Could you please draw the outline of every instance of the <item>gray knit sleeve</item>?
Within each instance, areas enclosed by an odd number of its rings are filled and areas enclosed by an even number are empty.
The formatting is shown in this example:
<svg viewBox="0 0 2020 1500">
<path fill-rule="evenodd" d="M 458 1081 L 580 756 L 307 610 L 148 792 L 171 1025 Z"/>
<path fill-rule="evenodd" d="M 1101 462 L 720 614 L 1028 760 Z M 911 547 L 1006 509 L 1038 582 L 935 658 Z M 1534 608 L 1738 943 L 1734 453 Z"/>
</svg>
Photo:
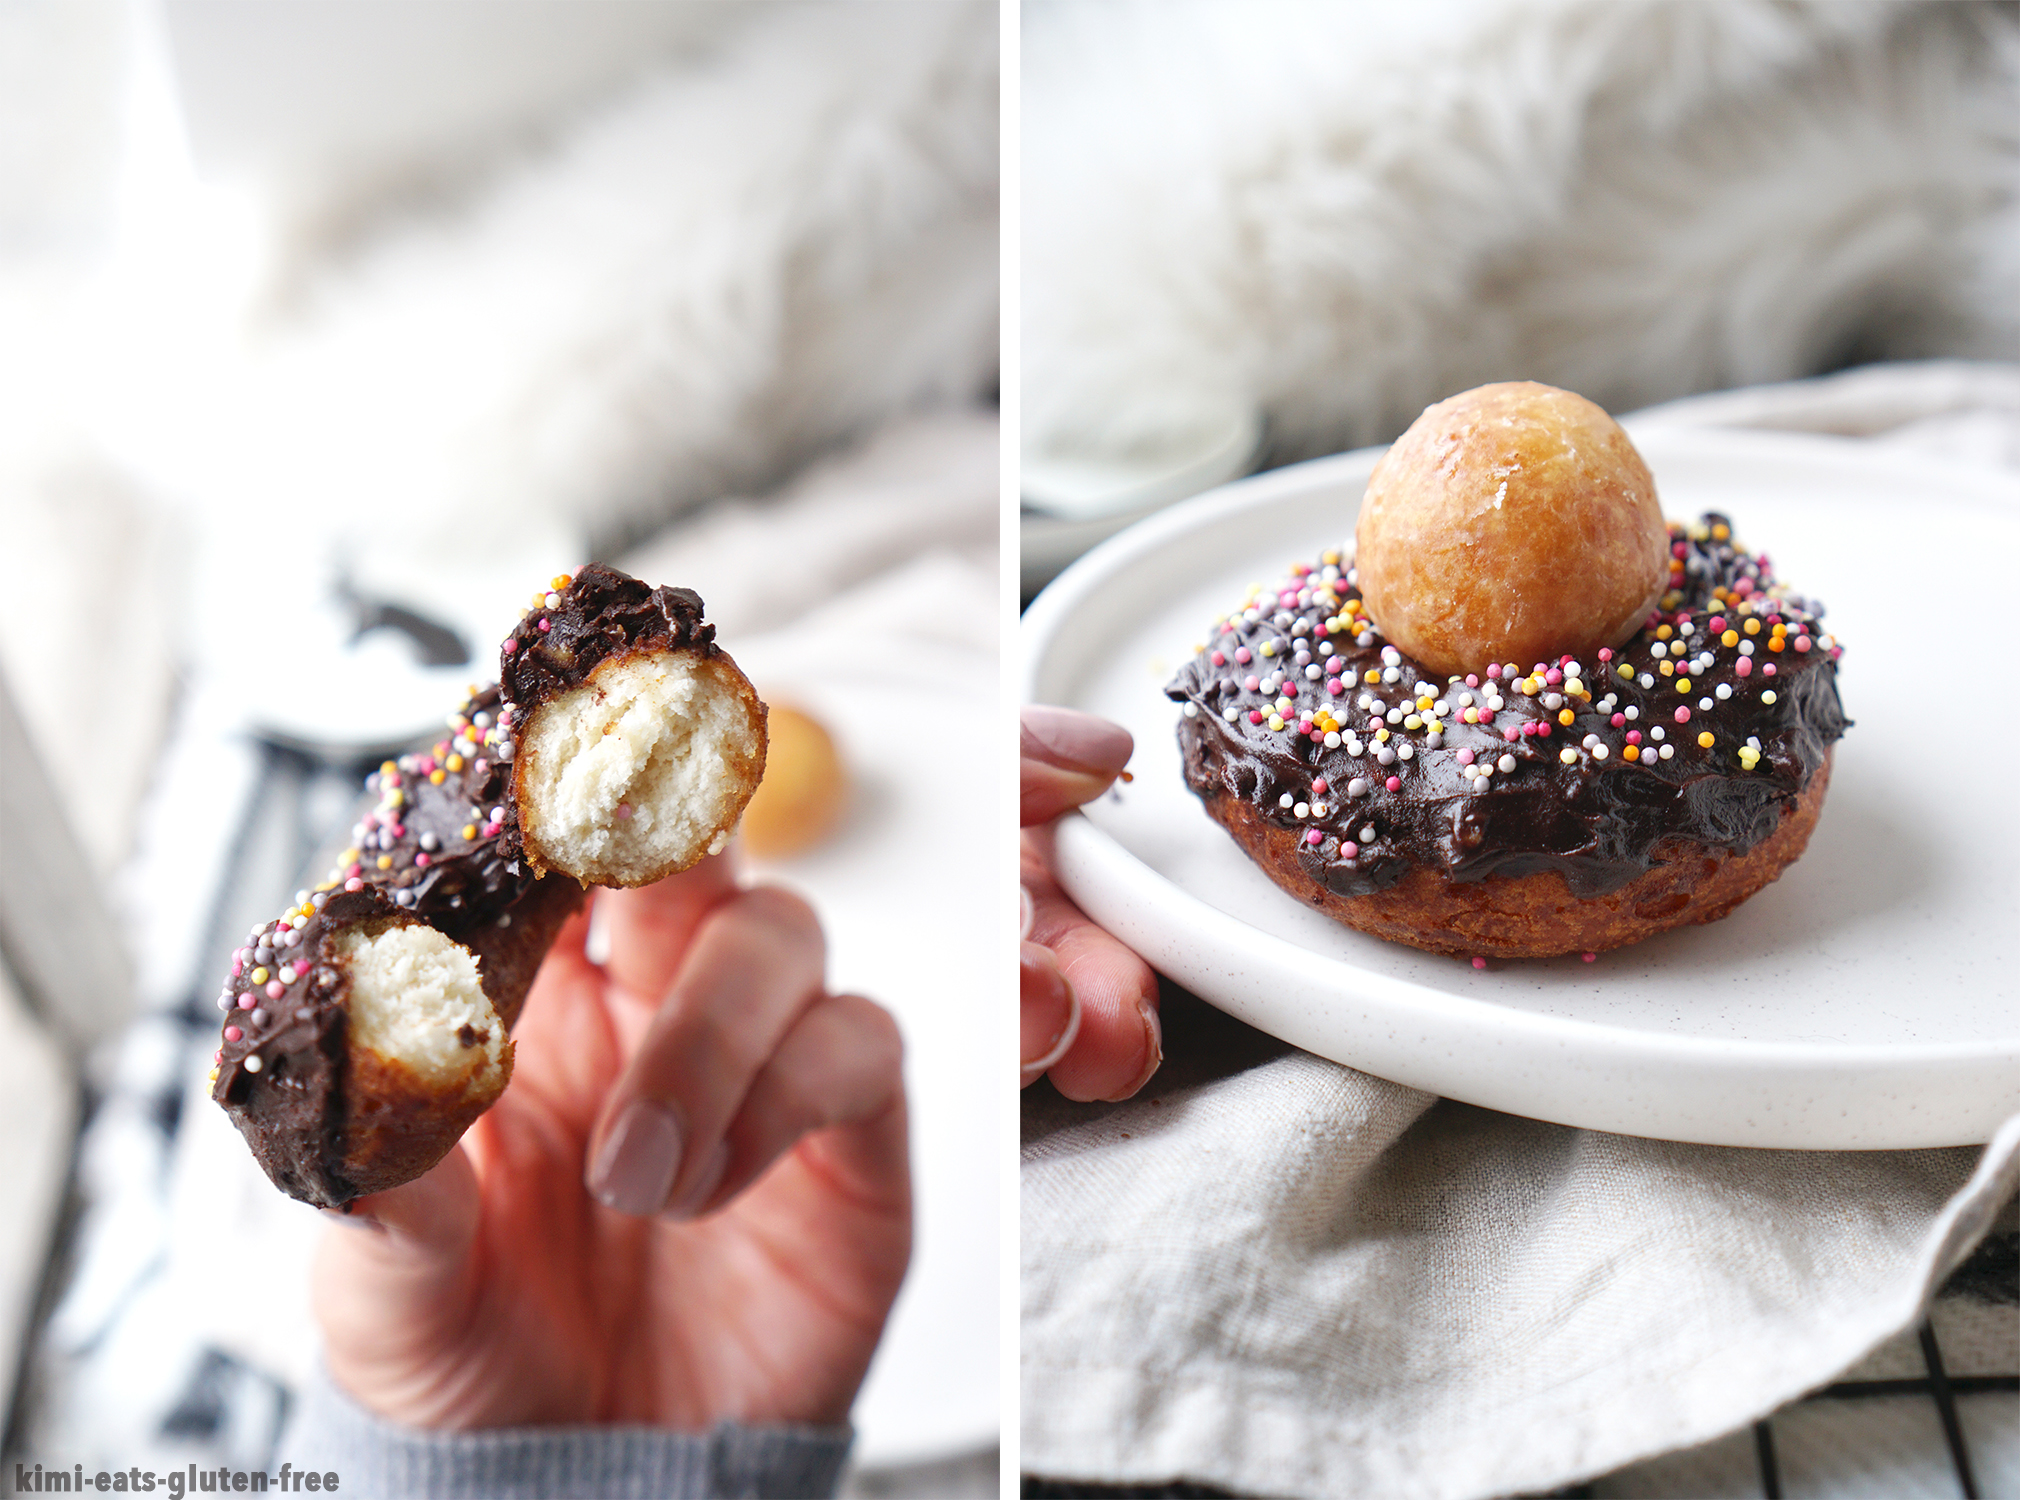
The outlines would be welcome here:
<svg viewBox="0 0 2020 1500">
<path fill-rule="evenodd" d="M 571 1426 L 439 1432 L 400 1427 L 363 1409 L 320 1370 L 300 1397 L 272 1465 L 338 1475 L 337 1494 L 359 1500 L 404 1500 L 408 1497 L 471 1500 L 628 1500 L 632 1497 L 692 1497 L 696 1500 L 741 1497 L 781 1500 L 832 1496 L 853 1435 L 848 1427 L 720 1425 L 706 1434 L 636 1426 Z"/>
</svg>

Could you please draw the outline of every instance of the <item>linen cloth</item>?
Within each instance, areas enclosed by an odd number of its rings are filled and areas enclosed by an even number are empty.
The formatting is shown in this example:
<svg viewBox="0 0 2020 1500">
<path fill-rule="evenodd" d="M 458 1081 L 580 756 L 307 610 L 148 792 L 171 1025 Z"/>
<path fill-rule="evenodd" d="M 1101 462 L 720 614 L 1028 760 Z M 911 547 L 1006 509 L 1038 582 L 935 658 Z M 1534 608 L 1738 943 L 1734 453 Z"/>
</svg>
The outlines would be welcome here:
<svg viewBox="0 0 2020 1500">
<path fill-rule="evenodd" d="M 1719 1435 L 1827 1382 L 1910 1323 L 2020 1185 L 2020 1117 L 2006 1123 L 1988 1147 L 1887 1153 L 1815 1153 L 1692 1146 L 1570 1129 L 1445 1101 L 1299 1052 L 1167 988 L 1164 1067 L 1140 1097 L 1123 1105 L 1071 1105 L 1042 1083 L 1025 1095 L 1022 1191 L 1022 1466 L 1034 1474 L 1116 1483 L 1184 1478 L 1263 1495 L 1366 1494 L 1451 1500 L 1547 1490 Z M 1931 445 L 1955 459 L 2013 463 L 2020 452 L 2020 368 L 1935 362 L 1886 368 L 1674 404 L 1649 419 L 1836 431 Z"/>
</svg>

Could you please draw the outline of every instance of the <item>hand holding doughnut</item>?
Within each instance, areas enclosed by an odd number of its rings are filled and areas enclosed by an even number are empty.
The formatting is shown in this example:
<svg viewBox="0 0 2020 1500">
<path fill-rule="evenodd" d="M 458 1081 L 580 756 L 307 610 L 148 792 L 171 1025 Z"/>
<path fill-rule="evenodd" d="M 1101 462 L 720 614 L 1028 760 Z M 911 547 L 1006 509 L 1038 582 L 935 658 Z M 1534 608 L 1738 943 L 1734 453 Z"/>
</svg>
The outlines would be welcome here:
<svg viewBox="0 0 2020 1500">
<path fill-rule="evenodd" d="M 600 967 L 585 955 L 586 912 L 566 924 L 524 1007 L 513 1086 L 431 1173 L 392 1191 L 360 1199 L 326 1237 L 315 1268 L 314 1299 L 333 1376 L 367 1407 L 395 1421 L 432 1428 L 618 1421 L 703 1430 L 717 1421 L 831 1423 L 844 1421 L 907 1265 L 912 1227 L 900 1042 L 889 1015 L 863 998 L 826 993 L 821 932 L 805 904 L 777 889 L 739 889 L 725 857 L 646 888 L 598 894 L 609 920 L 610 956 Z"/>
</svg>

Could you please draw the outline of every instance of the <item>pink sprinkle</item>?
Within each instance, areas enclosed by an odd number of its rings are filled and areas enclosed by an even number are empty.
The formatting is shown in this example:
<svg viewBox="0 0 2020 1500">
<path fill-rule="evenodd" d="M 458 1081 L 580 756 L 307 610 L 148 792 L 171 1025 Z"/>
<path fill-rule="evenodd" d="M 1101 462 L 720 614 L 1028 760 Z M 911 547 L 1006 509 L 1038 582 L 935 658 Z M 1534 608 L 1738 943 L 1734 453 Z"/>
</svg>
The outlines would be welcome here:
<svg viewBox="0 0 2020 1500">
<path fill-rule="evenodd" d="M 508 638 L 503 644 L 502 649 L 504 654 L 509 655 L 515 654 L 518 647 L 516 639 Z"/>
<path fill-rule="evenodd" d="M 1359 851 L 1358 845 L 1351 841 L 1344 841 L 1339 848 L 1342 856 L 1348 859 L 1357 858 Z"/>
<path fill-rule="evenodd" d="M 365 883 L 354 875 L 346 880 L 344 888 L 347 892 L 355 892 L 363 889 Z"/>
<path fill-rule="evenodd" d="M 1326 669 L 1328 675 L 1338 676 L 1344 669 L 1344 660 L 1336 656 L 1329 660 Z"/>
<path fill-rule="evenodd" d="M 1558 664 L 1561 667 L 1566 666 L 1571 663 L 1574 659 L 1570 654 L 1567 653 L 1560 656 Z"/>
<path fill-rule="evenodd" d="M 1764 664 L 1763 669 L 1764 676 L 1771 677 L 1777 675 L 1777 669 L 1774 663 L 1769 662 Z"/>
<path fill-rule="evenodd" d="M 1235 659 L 1238 664 L 1248 665 L 1252 660 L 1252 654 L 1246 646 L 1236 649 Z"/>
<path fill-rule="evenodd" d="M 616 809 L 616 816 L 621 820 L 628 820 L 632 815 L 632 806 L 627 802 L 621 802 Z"/>
<path fill-rule="evenodd" d="M 237 1002 L 238 1009 L 250 1010 L 254 1008 L 257 1002 L 255 994 L 251 991 L 239 995 Z"/>
<path fill-rule="evenodd" d="M 1545 676 L 1546 683 L 1553 685 L 1561 684 L 1564 679 L 1561 671 L 1553 667 L 1546 671 Z"/>
<path fill-rule="evenodd" d="M 475 761 L 474 768 L 475 774 L 480 777 L 484 776 L 488 772 L 489 764 L 486 759 L 480 758 Z"/>
<path fill-rule="evenodd" d="M 348 880 L 355 881 L 362 873 L 362 864 L 354 863 L 345 871 Z M 354 884 L 347 888 L 355 889 L 358 887 Z"/>
<path fill-rule="evenodd" d="M 1687 723 L 1691 717 L 1689 708 L 1679 707 L 1675 712 L 1675 721 L 1679 724 Z"/>
<path fill-rule="evenodd" d="M 1624 712 L 1614 712 L 1610 718 L 1610 724 L 1616 728 L 1624 726 L 1626 721 Z"/>
<path fill-rule="evenodd" d="M 1553 726 L 1547 722 L 1538 722 L 1535 726 L 1535 732 L 1538 737 L 1546 738 L 1551 735 Z"/>
<path fill-rule="evenodd" d="M 1246 690 L 1252 692 L 1259 691 L 1260 685 L 1260 680 L 1256 675 L 1251 675 L 1244 680 L 1243 686 Z"/>
<path fill-rule="evenodd" d="M 1345 684 L 1339 678 L 1334 678 L 1327 683 L 1327 690 L 1330 695 L 1335 697 L 1343 695 L 1346 690 Z"/>
<path fill-rule="evenodd" d="M 487 838 L 496 837 L 502 830 L 502 823 L 492 822 L 486 824 L 483 830 L 483 836 Z"/>
<path fill-rule="evenodd" d="M 1708 630 L 1714 634 L 1721 634 L 1726 628 L 1727 622 L 1724 616 L 1714 616 L 1707 623 Z"/>
<path fill-rule="evenodd" d="M 1314 795 L 1323 795 L 1326 791 L 1329 784 L 1326 778 L 1320 777 L 1313 780 L 1312 791 Z"/>
<path fill-rule="evenodd" d="M 1487 962 L 1484 957 L 1475 955 L 1471 960 L 1472 967 L 1477 970 L 1485 970 L 1487 966 Z"/>
<path fill-rule="evenodd" d="M 432 756 L 425 756 L 420 759 L 418 770 L 424 775 L 431 774 L 437 768 L 437 764 Z"/>
<path fill-rule="evenodd" d="M 1812 644 L 1811 638 L 1806 635 L 1796 637 L 1795 648 L 1798 652 L 1805 652 L 1810 651 Z"/>
<path fill-rule="evenodd" d="M 1489 666 L 1486 674 L 1489 680 L 1494 680 L 1499 678 L 1501 674 L 1501 668 L 1497 663 Z"/>
<path fill-rule="evenodd" d="M 416 868 L 428 868 L 432 862 L 431 857 L 426 852 L 416 853 L 414 861 Z"/>
<path fill-rule="evenodd" d="M 1598 653 L 1598 659 L 1603 663 L 1609 662 L 1613 659 L 1614 653 L 1611 648 L 1601 647 Z"/>
<path fill-rule="evenodd" d="M 1640 731 L 1636 730 L 1629 730 L 1625 736 L 1626 742 L 1633 745 L 1640 745 L 1642 738 Z"/>
<path fill-rule="evenodd" d="M 264 991 L 269 998 L 277 1000 L 285 996 L 286 988 L 278 979 L 268 981 Z"/>
<path fill-rule="evenodd" d="M 1742 657 L 1737 662 L 1735 668 L 1736 674 L 1741 677 L 1750 676 L 1752 669 L 1752 658 Z"/>
<path fill-rule="evenodd" d="M 1260 725 L 1263 721 L 1263 717 L 1259 710 L 1251 710 L 1248 715 L 1249 722 L 1253 725 Z"/>
<path fill-rule="evenodd" d="M 235 978 L 241 977 L 243 970 L 243 960 L 235 958 L 232 967 L 232 977 Z"/>
<path fill-rule="evenodd" d="M 1583 962 L 1590 963 L 1596 961 L 1597 954 L 1594 952 L 1584 952 L 1581 956 Z"/>
<path fill-rule="evenodd" d="M 403 838 L 406 831 L 404 825 L 396 822 L 392 824 L 390 830 L 396 839 Z"/>
<path fill-rule="evenodd" d="M 223 1031 L 224 1040 L 235 1042 L 241 1039 L 243 1035 L 242 1029 L 236 1026 L 226 1026 Z"/>
<path fill-rule="evenodd" d="M 1305 837 L 1306 845 L 1315 846 L 1321 843 L 1323 839 L 1322 833 L 1318 829 L 1307 830 Z"/>
<path fill-rule="evenodd" d="M 1734 592 L 1743 598 L 1751 595 L 1755 590 L 1755 585 L 1752 579 L 1742 577 L 1734 587 Z"/>
<path fill-rule="evenodd" d="M 538 623 L 538 628 L 541 633 L 548 633 L 551 629 L 550 621 L 543 617 Z"/>
<path fill-rule="evenodd" d="M 1480 685 L 1476 674 L 1468 674 L 1465 679 L 1466 686 L 1470 688 L 1476 688 Z"/>
<path fill-rule="evenodd" d="M 1217 650 L 1211 653 L 1210 659 L 1212 664 L 1217 667 L 1225 666 L 1226 662 L 1225 654 Z"/>
<path fill-rule="evenodd" d="M 1474 752 L 1470 749 L 1461 749 L 1456 758 L 1459 764 L 1469 766 L 1473 764 L 1476 758 Z"/>
<path fill-rule="evenodd" d="M 1385 786 L 1388 791 L 1393 792 L 1400 790 L 1400 778 L 1396 776 L 1391 776 L 1386 779 Z"/>
<path fill-rule="evenodd" d="M 1378 733 L 1383 727 L 1384 722 L 1380 715 L 1370 717 L 1367 727 L 1370 733 Z"/>
<path fill-rule="evenodd" d="M 1502 733 L 1506 742 L 1513 743 L 1517 742 L 1521 736 L 1521 732 L 1519 728 L 1511 726 L 1503 729 Z"/>
</svg>

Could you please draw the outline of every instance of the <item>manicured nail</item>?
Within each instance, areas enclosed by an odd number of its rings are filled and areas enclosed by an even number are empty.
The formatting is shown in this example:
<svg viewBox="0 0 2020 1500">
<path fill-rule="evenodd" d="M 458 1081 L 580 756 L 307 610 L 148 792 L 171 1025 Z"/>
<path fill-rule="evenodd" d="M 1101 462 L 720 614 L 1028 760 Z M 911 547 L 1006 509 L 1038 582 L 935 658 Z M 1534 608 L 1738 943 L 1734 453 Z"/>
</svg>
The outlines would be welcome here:
<svg viewBox="0 0 2020 1500">
<path fill-rule="evenodd" d="M 1079 998 L 1049 949 L 1027 942 L 1020 945 L 1020 1081 L 1029 1084 L 1064 1057 L 1077 1038 L 1083 1016 Z"/>
<path fill-rule="evenodd" d="M 619 1116 L 588 1174 L 587 1185 L 600 1202 L 615 1211 L 637 1216 L 655 1215 L 664 1207 L 681 1163 L 682 1131 L 672 1111 L 656 1101 L 635 1099 Z"/>
<path fill-rule="evenodd" d="M 1028 940 L 1035 924 L 1035 906 L 1029 889 L 1020 884 L 1019 889 L 1019 940 Z"/>
<path fill-rule="evenodd" d="M 667 1206 L 663 1213 L 664 1217 L 677 1220 L 693 1219 L 721 1185 L 730 1157 L 729 1143 L 725 1140 L 717 1142 L 693 1185 L 674 1203 Z"/>
<path fill-rule="evenodd" d="M 1031 705 L 1020 709 L 1020 753 L 1062 768 L 1112 776 L 1125 769 L 1133 749 L 1133 739 L 1126 730 L 1103 719 L 1058 707 Z"/>
<path fill-rule="evenodd" d="M 1148 999 L 1138 999 L 1138 1010 L 1145 1029 L 1146 1058 L 1141 1072 L 1126 1089 L 1108 1098 L 1105 1102 L 1120 1102 L 1131 1098 L 1141 1090 L 1155 1073 L 1163 1061 L 1161 1023 L 1155 1004 Z"/>
</svg>

